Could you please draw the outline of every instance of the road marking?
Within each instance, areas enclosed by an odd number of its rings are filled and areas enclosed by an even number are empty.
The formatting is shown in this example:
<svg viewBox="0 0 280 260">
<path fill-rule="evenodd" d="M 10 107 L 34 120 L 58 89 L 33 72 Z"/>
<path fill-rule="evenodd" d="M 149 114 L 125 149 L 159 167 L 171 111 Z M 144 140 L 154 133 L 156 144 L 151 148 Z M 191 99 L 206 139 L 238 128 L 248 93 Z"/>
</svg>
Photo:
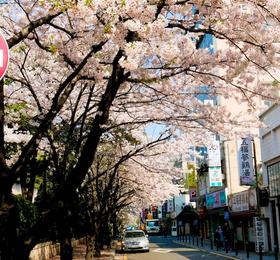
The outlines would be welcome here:
<svg viewBox="0 0 280 260">
<path fill-rule="evenodd" d="M 236 257 L 230 256 L 223 254 L 211 251 L 209 251 L 205 249 L 190 245 L 186 245 L 186 244 L 182 242 L 176 241 L 173 240 L 173 242 L 181 245 L 188 246 L 190 248 L 196 249 L 200 251 L 205 252 L 209 254 L 217 255 L 218 256 L 222 256 L 222 257 L 234 260 L 240 260 L 240 258 Z"/>
<path fill-rule="evenodd" d="M 166 249 L 161 248 L 153 250 L 153 252 L 163 253 L 167 253 L 172 251 L 172 249 Z"/>
<path fill-rule="evenodd" d="M 216 256 L 221 256 L 225 258 L 236 260 L 240 260 L 241 259 L 236 257 L 230 256 L 229 256 L 222 254 L 214 252 L 208 252 L 211 254 L 218 255 Z"/>
</svg>

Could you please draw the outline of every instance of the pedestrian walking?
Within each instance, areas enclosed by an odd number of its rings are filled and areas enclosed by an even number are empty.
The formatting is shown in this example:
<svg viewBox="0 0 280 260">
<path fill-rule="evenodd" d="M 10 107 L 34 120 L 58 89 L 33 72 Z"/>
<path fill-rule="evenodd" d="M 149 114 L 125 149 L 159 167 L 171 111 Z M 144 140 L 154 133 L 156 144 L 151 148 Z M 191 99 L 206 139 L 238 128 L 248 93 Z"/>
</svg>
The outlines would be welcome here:
<svg viewBox="0 0 280 260">
<path fill-rule="evenodd" d="M 228 222 L 225 222 L 224 226 L 223 227 L 224 244 L 224 245 L 226 253 L 230 250 L 231 250 L 231 230 L 229 225 Z"/>
<path fill-rule="evenodd" d="M 222 248 L 224 244 L 224 237 L 222 227 L 219 225 L 216 230 L 214 236 L 214 237 L 215 242 L 216 246 L 218 252 L 219 248 Z"/>
</svg>

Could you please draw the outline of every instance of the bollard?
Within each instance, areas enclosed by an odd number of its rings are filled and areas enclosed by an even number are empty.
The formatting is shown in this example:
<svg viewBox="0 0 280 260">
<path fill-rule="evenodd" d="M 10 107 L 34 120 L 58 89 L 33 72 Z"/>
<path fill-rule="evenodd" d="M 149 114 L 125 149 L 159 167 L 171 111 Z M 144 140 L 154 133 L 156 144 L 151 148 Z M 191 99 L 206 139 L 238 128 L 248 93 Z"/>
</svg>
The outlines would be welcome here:
<svg viewBox="0 0 280 260">
<path fill-rule="evenodd" d="M 247 258 L 249 258 L 249 251 L 248 242 L 246 242 L 246 250 Z"/>
<path fill-rule="evenodd" d="M 262 260 L 263 260 L 262 246 L 263 245 L 259 245 L 259 259 Z"/>
<path fill-rule="evenodd" d="M 225 252 L 228 253 L 228 241 L 229 240 L 225 239 Z"/>
<path fill-rule="evenodd" d="M 191 244 L 191 235 L 189 233 L 189 244 Z"/>
<path fill-rule="evenodd" d="M 193 246 L 195 243 L 194 238 L 194 234 L 192 237 Z"/>
<path fill-rule="evenodd" d="M 212 251 L 213 249 L 213 241 L 211 237 L 210 242 L 210 247 Z"/>
<path fill-rule="evenodd" d="M 203 247 L 203 237 L 201 237 L 201 247 Z"/>
<path fill-rule="evenodd" d="M 274 245 L 274 252 L 275 260 L 278 260 L 278 246 L 276 245 Z"/>
<path fill-rule="evenodd" d="M 196 246 L 200 245 L 199 244 L 199 239 L 197 235 Z"/>
<path fill-rule="evenodd" d="M 238 253 L 238 246 L 236 241 L 235 243 L 235 254 L 237 257 Z"/>
</svg>

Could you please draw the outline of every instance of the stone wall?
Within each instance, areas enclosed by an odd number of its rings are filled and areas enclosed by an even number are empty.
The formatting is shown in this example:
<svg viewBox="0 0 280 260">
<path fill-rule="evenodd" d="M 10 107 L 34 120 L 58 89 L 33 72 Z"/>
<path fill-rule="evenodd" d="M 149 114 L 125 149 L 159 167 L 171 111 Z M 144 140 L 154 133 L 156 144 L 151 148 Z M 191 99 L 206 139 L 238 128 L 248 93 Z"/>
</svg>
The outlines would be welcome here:
<svg viewBox="0 0 280 260">
<path fill-rule="evenodd" d="M 60 244 L 58 243 L 47 242 L 36 245 L 30 253 L 30 260 L 44 260 L 48 259 L 52 257 L 60 254 Z"/>
<path fill-rule="evenodd" d="M 50 258 L 60 254 L 60 244 L 58 243 L 48 242 L 44 242 L 46 243 L 42 243 L 35 246 L 31 252 L 29 258 L 31 260 L 46 260 Z M 75 240 L 73 238 L 72 242 L 72 246 L 74 247 L 82 243 L 85 243 L 85 239 L 83 238 Z"/>
</svg>

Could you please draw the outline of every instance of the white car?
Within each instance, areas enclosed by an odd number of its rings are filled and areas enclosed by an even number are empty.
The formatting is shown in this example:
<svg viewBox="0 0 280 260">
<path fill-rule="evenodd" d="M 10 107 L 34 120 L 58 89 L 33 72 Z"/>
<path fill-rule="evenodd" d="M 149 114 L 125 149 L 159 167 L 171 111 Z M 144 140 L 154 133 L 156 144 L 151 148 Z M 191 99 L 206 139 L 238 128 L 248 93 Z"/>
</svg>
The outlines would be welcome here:
<svg viewBox="0 0 280 260">
<path fill-rule="evenodd" d="M 130 231 L 125 231 L 123 239 L 123 243 L 122 247 L 123 251 L 127 252 L 130 251 L 142 251 L 149 252 L 149 241 L 147 235 L 141 230 L 128 230 Z"/>
</svg>

